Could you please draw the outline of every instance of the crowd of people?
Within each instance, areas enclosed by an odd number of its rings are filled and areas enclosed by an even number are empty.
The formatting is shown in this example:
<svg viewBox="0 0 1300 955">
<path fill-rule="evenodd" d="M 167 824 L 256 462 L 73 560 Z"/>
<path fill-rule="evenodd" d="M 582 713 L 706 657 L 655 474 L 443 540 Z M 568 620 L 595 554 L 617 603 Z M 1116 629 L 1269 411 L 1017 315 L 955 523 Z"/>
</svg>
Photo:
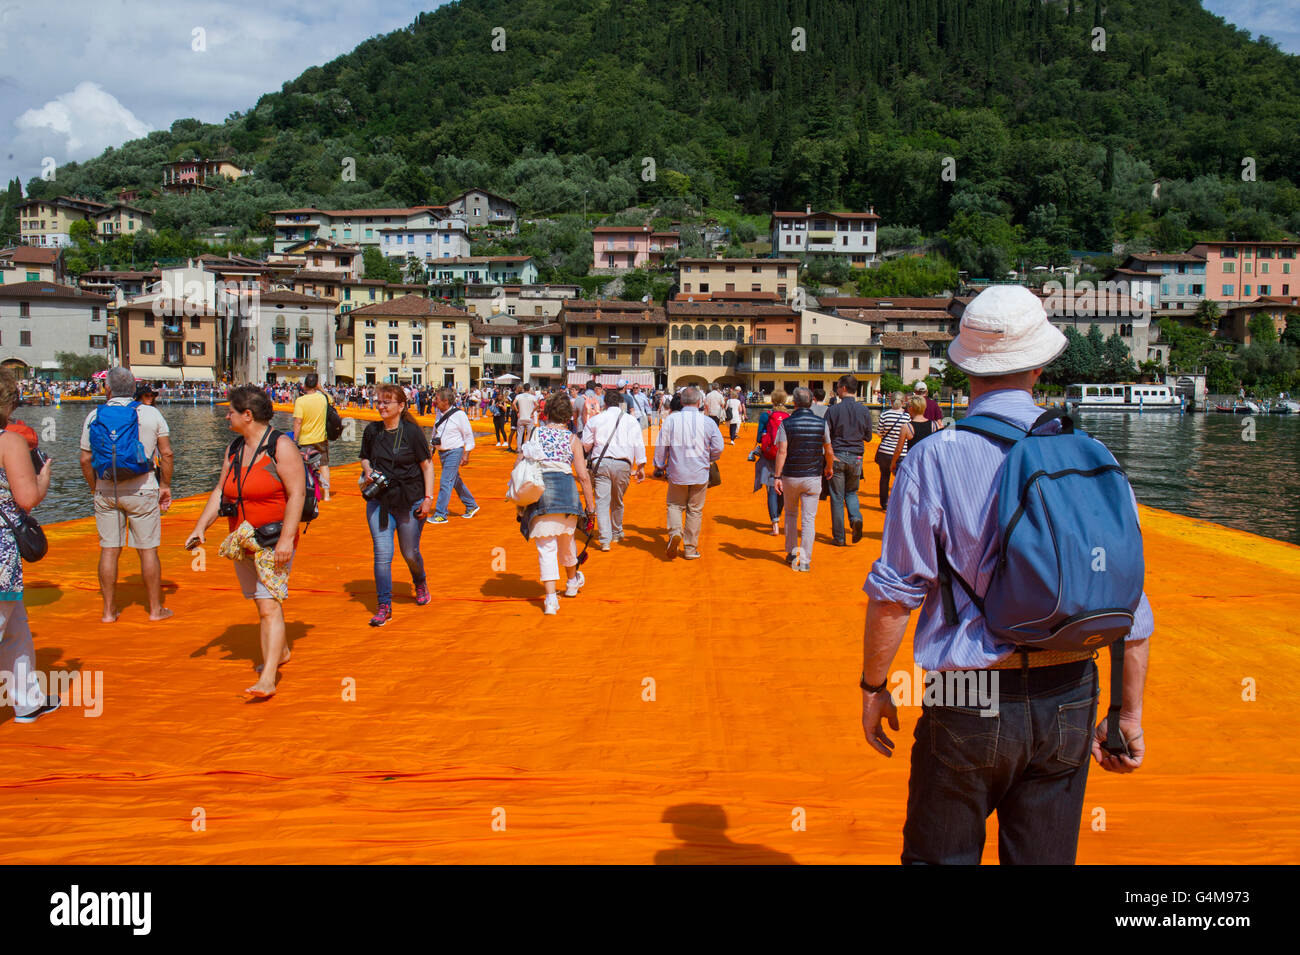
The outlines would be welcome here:
<svg viewBox="0 0 1300 955">
<path fill-rule="evenodd" d="M 1036 407 L 1031 395 L 1042 371 L 1066 345 L 1036 298 L 1016 286 L 995 286 L 970 302 L 949 356 L 971 379 L 970 417 L 938 441 L 944 416 L 921 381 L 910 396 L 894 393 L 877 420 L 857 398 L 860 384 L 852 374 L 838 378 L 832 395 L 804 387 L 772 394 L 749 455 L 774 536 L 784 533 L 785 560 L 796 573 L 811 572 L 819 503 L 830 498 L 832 546 L 856 545 L 864 534 L 860 488 L 864 459 L 873 443 L 884 522 L 883 543 L 863 586 L 868 596 L 861 678 L 863 731 L 871 748 L 888 757 L 894 745 L 882 726 L 899 727 L 886 679 L 913 610 L 921 610 L 914 643 L 916 663 L 930 671 L 995 672 L 1001 677 L 1001 712 L 975 714 L 946 704 L 926 707 L 917 729 L 903 850 L 905 862 L 977 862 L 988 814 L 999 811 L 1003 862 L 1070 862 L 1075 854 L 1089 752 L 1104 770 L 1130 773 L 1143 763 L 1142 698 L 1153 618 L 1139 579 L 1121 638 L 1121 685 L 1109 716 L 1096 725 L 1097 673 L 1089 640 L 1058 639 L 1043 650 L 1011 639 L 982 598 L 997 575 L 1000 532 L 994 500 L 1011 439 L 998 438 L 998 427 L 1036 438 L 1072 432 L 1067 419 Z M 521 533 L 536 549 L 545 616 L 557 614 L 563 597 L 577 598 L 586 584 L 577 533 L 607 552 L 623 541 L 627 491 L 652 475 L 666 481 L 666 559 L 700 560 L 708 490 L 720 483 L 724 441 L 737 442 L 752 397 L 738 389 L 687 387 L 671 393 L 627 383 L 560 387 L 412 388 L 394 384 L 328 388 L 309 374 L 300 387 L 243 385 L 229 390 L 226 420 L 233 439 L 222 455 L 220 474 L 184 545 L 199 548 L 217 519 L 227 519 L 218 553 L 231 559 L 242 594 L 254 602 L 261 633 L 262 667 L 248 694 L 263 699 L 276 694 L 278 669 L 290 659 L 283 606 L 302 528 L 330 498 L 330 404 L 375 408 L 361 440 L 359 484 L 372 545 L 376 608 L 369 625 L 382 628 L 393 619 L 393 560 L 399 551 L 411 577 L 416 607 L 432 600 L 420 544 L 424 526 L 448 524 L 453 491 L 467 520 L 481 511 L 461 472 L 477 446 L 472 420 L 492 416 L 496 447 L 537 465 L 543 486 L 538 500 L 515 511 Z M 81 433 L 81 470 L 94 503 L 103 622 L 118 620 L 115 590 L 122 549 L 137 551 L 151 620 L 166 620 L 160 568 L 161 519 L 170 507 L 173 458 L 167 421 L 127 368 L 113 368 L 105 379 L 108 401 L 89 410 Z M 0 431 L 0 670 L 33 665 L 17 525 L 48 491 L 51 467 L 22 429 Z M 58 709 L 59 701 L 28 693 L 13 704 L 17 722 L 30 722 Z M 0 426 L 19 401 L 19 382 L 0 370 Z M 273 427 L 273 400 L 294 401 L 292 437 Z M 1130 490 L 1123 501 L 1090 502 L 1137 512 Z M 437 417 L 429 430 L 416 421 L 421 411 Z"/>
</svg>

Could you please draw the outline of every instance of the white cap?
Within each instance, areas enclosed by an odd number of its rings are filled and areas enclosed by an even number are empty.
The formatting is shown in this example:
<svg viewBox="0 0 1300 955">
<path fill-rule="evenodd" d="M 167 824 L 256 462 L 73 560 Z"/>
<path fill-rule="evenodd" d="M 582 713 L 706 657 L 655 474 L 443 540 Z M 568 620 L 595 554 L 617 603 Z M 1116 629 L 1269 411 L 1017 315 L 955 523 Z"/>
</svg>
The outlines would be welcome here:
<svg viewBox="0 0 1300 955">
<path fill-rule="evenodd" d="M 914 392 L 923 394 L 928 392 L 928 386 L 924 380 L 917 380 L 914 385 Z"/>
<path fill-rule="evenodd" d="M 973 299 L 963 313 L 958 334 L 948 348 L 949 360 L 967 374 L 986 377 L 1018 373 L 1044 367 L 1049 364 L 1064 351 L 1068 343 L 1064 335 L 1051 325 L 1041 300 L 1026 288 L 1016 285 L 1001 285 L 987 288 Z"/>
<path fill-rule="evenodd" d="M 624 379 L 620 379 L 617 386 L 620 388 L 626 387 L 628 382 Z"/>
</svg>

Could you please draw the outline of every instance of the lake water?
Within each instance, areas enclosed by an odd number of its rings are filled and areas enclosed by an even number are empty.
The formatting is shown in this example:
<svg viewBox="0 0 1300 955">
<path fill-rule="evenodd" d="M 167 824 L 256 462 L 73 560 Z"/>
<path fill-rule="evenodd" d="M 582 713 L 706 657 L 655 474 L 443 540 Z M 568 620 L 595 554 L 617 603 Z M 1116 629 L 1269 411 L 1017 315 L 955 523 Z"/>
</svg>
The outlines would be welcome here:
<svg viewBox="0 0 1300 955">
<path fill-rule="evenodd" d="M 1128 473 L 1139 502 L 1226 525 L 1300 545 L 1300 416 L 1253 415 L 1254 441 L 1243 440 L 1244 416 L 1209 414 L 1082 412 L 1076 416 L 1077 424 L 1106 443 Z M 53 426 L 54 439 L 42 439 L 42 447 L 56 462 L 49 495 L 35 514 L 44 523 L 90 515 L 91 501 L 77 464 L 81 425 L 90 407 L 79 402 L 58 408 L 24 407 L 14 413 L 41 433 Z M 159 407 L 169 423 L 176 460 L 173 491 L 177 497 L 209 492 L 219 474 L 221 456 L 232 437 L 225 424 L 223 407 L 166 405 Z M 333 442 L 330 455 L 337 464 L 356 462 L 363 426 L 356 428 L 354 440 Z M 276 414 L 275 425 L 286 431 L 292 423 L 287 414 Z"/>
</svg>

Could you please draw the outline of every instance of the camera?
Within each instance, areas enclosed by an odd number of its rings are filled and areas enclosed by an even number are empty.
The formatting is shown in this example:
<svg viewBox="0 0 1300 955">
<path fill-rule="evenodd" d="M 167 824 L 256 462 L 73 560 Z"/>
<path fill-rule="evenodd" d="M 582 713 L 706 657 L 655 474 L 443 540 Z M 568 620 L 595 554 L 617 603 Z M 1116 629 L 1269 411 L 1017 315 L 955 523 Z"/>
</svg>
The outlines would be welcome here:
<svg viewBox="0 0 1300 955">
<path fill-rule="evenodd" d="M 37 448 L 30 451 L 30 455 L 32 460 L 34 470 L 39 474 L 50 457 L 44 452 Z"/>
<path fill-rule="evenodd" d="M 235 502 L 223 499 L 220 503 L 218 511 L 218 516 L 223 517 L 235 517 L 237 514 L 237 507 Z"/>
<path fill-rule="evenodd" d="M 431 439 L 431 447 L 435 449 L 440 448 L 441 441 L 440 437 L 434 435 Z"/>
<path fill-rule="evenodd" d="M 387 475 L 379 471 L 372 471 L 370 480 L 361 491 L 363 498 L 367 500 L 374 500 L 386 491 L 391 485 L 391 480 Z"/>
</svg>

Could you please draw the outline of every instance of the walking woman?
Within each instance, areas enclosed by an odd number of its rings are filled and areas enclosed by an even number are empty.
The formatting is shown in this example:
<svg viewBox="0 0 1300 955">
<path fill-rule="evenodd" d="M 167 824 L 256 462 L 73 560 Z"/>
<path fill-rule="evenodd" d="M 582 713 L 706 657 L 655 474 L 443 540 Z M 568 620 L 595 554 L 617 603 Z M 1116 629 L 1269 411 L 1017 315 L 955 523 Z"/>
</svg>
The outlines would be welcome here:
<svg viewBox="0 0 1300 955">
<path fill-rule="evenodd" d="M 879 490 L 879 502 L 882 511 L 886 509 L 889 496 L 891 474 L 896 466 L 900 451 L 905 456 L 905 441 L 909 415 L 903 409 L 904 398 L 902 392 L 894 392 L 891 396 L 891 408 L 881 412 L 877 430 L 881 437 L 875 456 L 875 461 L 880 471 Z"/>
<path fill-rule="evenodd" d="M 232 559 L 244 597 L 253 600 L 258 612 L 263 663 L 259 680 L 244 691 L 259 699 L 275 695 L 278 667 L 289 660 L 282 603 L 288 595 L 288 579 L 297 545 L 299 525 L 306 497 L 306 477 L 302 454 L 294 441 L 271 427 L 273 409 L 268 396 L 254 385 L 242 385 L 230 391 L 227 418 L 230 430 L 238 436 L 225 452 L 219 479 L 185 544 L 190 549 L 205 541 L 205 532 L 220 515 L 227 515 L 229 536 L 222 543 L 220 553 Z"/>
<path fill-rule="evenodd" d="M 543 421 L 520 450 L 521 454 L 539 461 L 546 489 L 540 500 L 520 510 L 521 533 L 536 544 L 539 559 L 540 579 L 545 589 L 544 614 L 551 615 L 558 613 L 559 599 L 555 589 L 563 566 L 566 579 L 565 597 L 577 597 L 586 579 L 578 568 L 574 536 L 578 518 L 583 515 L 589 523 L 595 516 L 595 498 L 580 439 L 568 428 L 573 411 L 570 395 L 562 391 L 548 397 L 543 408 Z M 581 487 L 585 508 L 580 502 L 574 480 L 575 475 Z"/>
<path fill-rule="evenodd" d="M 362 472 L 359 482 L 366 497 L 368 487 L 377 480 L 386 480 L 386 486 L 371 492 L 366 501 L 366 517 L 372 540 L 378 610 L 369 622 L 371 627 L 382 627 L 392 619 L 392 566 L 394 555 L 394 535 L 412 577 L 416 605 L 423 606 L 430 602 L 426 573 L 420 549 L 420 539 L 425 520 L 430 514 L 434 493 L 435 471 L 428 439 L 410 411 L 408 397 L 398 385 L 385 384 L 378 386 L 377 403 L 381 421 L 369 423 L 363 434 L 360 453 Z"/>
<path fill-rule="evenodd" d="M 11 696 L 15 723 L 31 723 L 59 708 L 61 702 L 58 696 L 46 697 L 30 678 L 37 674 L 33 640 L 24 603 L 23 565 L 14 531 L 21 517 L 17 508 L 29 511 L 45 498 L 50 485 L 51 461 L 47 458 L 38 472 L 34 466 L 33 451 L 21 433 L 7 430 L 10 415 L 19 402 L 19 385 L 9 369 L 0 369 L 0 511 L 5 517 L 0 522 L 0 671 L 14 682 Z"/>
<path fill-rule="evenodd" d="M 778 424 L 789 415 L 785 408 L 787 397 L 784 391 L 777 389 L 772 394 L 772 409 L 762 412 L 759 418 L 755 449 L 749 455 L 755 462 L 755 475 L 753 491 L 757 491 L 762 485 L 767 487 L 767 502 L 772 536 L 781 535 L 780 522 L 784 501 L 783 495 L 777 492 L 774 469 L 776 448 L 773 443 L 771 457 L 764 454 L 761 444 L 762 437 L 767 431 L 774 415 Z M 771 430 L 776 431 L 776 425 Z"/>
<path fill-rule="evenodd" d="M 505 429 L 508 410 L 508 404 L 502 395 L 497 394 L 492 401 L 492 410 L 496 439 L 496 447 L 509 447 L 510 442 L 507 437 Z"/>
<path fill-rule="evenodd" d="M 729 397 L 726 403 L 726 417 L 729 425 L 730 443 L 734 447 L 744 413 L 743 404 L 740 398 L 740 391 L 737 387 L 729 391 Z"/>
</svg>

